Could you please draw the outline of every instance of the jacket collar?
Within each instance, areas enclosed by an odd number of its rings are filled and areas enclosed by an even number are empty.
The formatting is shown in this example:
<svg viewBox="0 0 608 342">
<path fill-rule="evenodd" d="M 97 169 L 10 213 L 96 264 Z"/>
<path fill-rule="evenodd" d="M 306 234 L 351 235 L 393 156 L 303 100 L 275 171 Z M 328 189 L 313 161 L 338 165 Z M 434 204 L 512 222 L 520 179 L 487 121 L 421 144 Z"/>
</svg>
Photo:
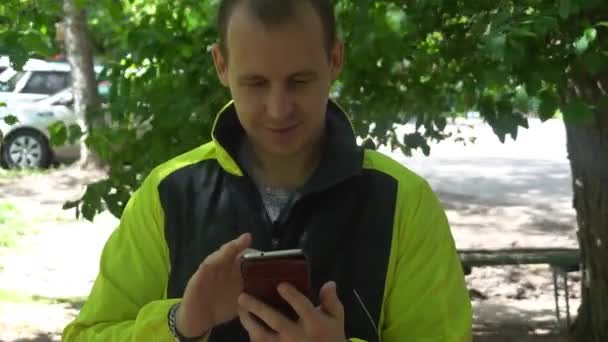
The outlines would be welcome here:
<svg viewBox="0 0 608 342">
<path fill-rule="evenodd" d="M 325 188 L 338 183 L 361 172 L 363 156 L 362 149 L 357 146 L 355 133 L 353 127 L 344 110 L 336 103 L 330 100 L 327 106 L 327 117 L 325 145 L 319 166 L 304 188 L 303 192 L 310 192 L 319 191 Z M 225 171 L 238 177 L 245 175 L 236 160 L 238 145 L 244 136 L 245 132 L 238 119 L 234 105 L 232 100 L 217 115 L 212 131 L 213 140 L 216 146 L 218 162 Z"/>
</svg>

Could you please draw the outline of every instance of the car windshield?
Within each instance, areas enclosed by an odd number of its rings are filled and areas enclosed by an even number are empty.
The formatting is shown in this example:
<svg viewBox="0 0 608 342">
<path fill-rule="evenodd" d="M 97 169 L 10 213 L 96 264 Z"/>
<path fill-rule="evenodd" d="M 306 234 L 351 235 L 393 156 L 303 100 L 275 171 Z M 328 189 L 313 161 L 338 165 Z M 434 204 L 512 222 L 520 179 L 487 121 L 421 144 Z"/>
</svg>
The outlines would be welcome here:
<svg viewBox="0 0 608 342">
<path fill-rule="evenodd" d="M 19 81 L 25 74 L 25 72 L 17 72 L 9 68 L 3 72 L 0 76 L 0 91 L 7 92 L 13 92 L 16 86 Z"/>
</svg>

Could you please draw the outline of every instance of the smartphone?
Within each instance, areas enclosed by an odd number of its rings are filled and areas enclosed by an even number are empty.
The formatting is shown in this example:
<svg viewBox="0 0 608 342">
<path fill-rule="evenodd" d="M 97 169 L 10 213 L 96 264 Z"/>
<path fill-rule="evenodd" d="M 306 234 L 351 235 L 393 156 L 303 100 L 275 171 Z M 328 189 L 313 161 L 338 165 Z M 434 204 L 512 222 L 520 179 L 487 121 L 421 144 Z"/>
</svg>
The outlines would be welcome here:
<svg viewBox="0 0 608 342">
<path fill-rule="evenodd" d="M 241 271 L 244 287 L 244 292 L 249 294 L 271 306 L 292 320 L 297 321 L 298 316 L 288 303 L 281 297 L 277 290 L 277 286 L 281 283 L 289 283 L 308 298 L 311 299 L 311 279 L 309 262 L 304 252 L 300 249 L 291 249 L 289 250 L 283 250 L 267 252 L 262 252 L 258 251 L 245 253 L 241 258 Z"/>
</svg>

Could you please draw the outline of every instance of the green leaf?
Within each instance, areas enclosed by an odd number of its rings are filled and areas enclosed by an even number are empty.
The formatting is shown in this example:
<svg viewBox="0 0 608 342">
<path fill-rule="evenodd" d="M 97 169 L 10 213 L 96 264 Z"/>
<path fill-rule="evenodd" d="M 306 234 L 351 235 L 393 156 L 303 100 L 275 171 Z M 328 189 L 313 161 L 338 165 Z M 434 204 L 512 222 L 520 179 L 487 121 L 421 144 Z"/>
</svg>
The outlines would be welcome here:
<svg viewBox="0 0 608 342">
<path fill-rule="evenodd" d="M 559 0 L 559 13 L 560 17 L 564 19 L 568 18 L 571 14 L 573 10 L 573 7 L 572 0 Z"/>
<path fill-rule="evenodd" d="M 597 36 L 597 30 L 594 28 L 587 28 L 582 36 L 575 41 L 574 46 L 577 53 L 580 54 L 584 53 L 589 47 L 592 42 L 594 42 Z"/>
<path fill-rule="evenodd" d="M 599 53 L 590 53 L 585 54 L 585 56 L 581 58 L 580 62 L 582 66 L 589 74 L 594 75 L 598 74 L 605 66 L 606 62 L 606 58 Z"/>
<path fill-rule="evenodd" d="M 524 114 L 520 113 L 514 113 L 514 122 L 519 126 L 528 129 L 529 127 L 529 122 L 527 118 Z"/>
<path fill-rule="evenodd" d="M 591 107 L 584 101 L 580 99 L 574 101 L 561 108 L 565 121 L 577 124 L 585 124 L 589 123 L 593 121 L 593 111 Z"/>
<path fill-rule="evenodd" d="M 86 9 L 88 4 L 88 0 L 73 0 L 74 4 L 75 5 L 77 9 Z"/>
<path fill-rule="evenodd" d="M 81 212 L 83 217 L 87 220 L 91 222 L 92 222 L 97 212 L 97 208 L 93 205 L 86 203 L 84 203 L 81 207 Z"/>
<path fill-rule="evenodd" d="M 584 36 L 586 37 L 589 42 L 594 42 L 597 36 L 597 30 L 594 28 L 587 28 L 584 32 Z"/>
<path fill-rule="evenodd" d="M 68 201 L 63 204 L 62 209 L 64 210 L 73 209 L 71 208 L 76 208 L 81 202 L 81 200 L 78 200 L 74 201 Z"/>
<path fill-rule="evenodd" d="M 19 121 L 17 117 L 13 115 L 8 115 L 4 117 L 3 120 L 7 125 L 11 126 L 18 123 Z"/>
<path fill-rule="evenodd" d="M 68 143 L 72 145 L 76 143 L 83 135 L 82 129 L 81 129 L 80 125 L 76 124 L 73 124 L 68 127 L 68 137 L 69 135 Z"/>
<path fill-rule="evenodd" d="M 533 38 L 537 38 L 537 34 L 529 30 L 524 29 L 515 27 L 513 29 L 512 27 L 510 31 L 513 35 L 518 36 Z"/>
<path fill-rule="evenodd" d="M 596 26 L 602 26 L 608 28 L 608 21 L 602 21 L 604 22 L 600 22 L 596 23 Z"/>
<path fill-rule="evenodd" d="M 489 51 L 491 55 L 492 56 L 496 59 L 503 59 L 504 57 L 505 48 L 507 40 L 507 36 L 504 34 L 499 34 L 490 38 L 488 45 Z"/>
<path fill-rule="evenodd" d="M 524 89 L 523 88 L 519 88 L 516 92 L 514 99 L 514 107 L 519 111 L 524 112 L 528 112 L 530 109 L 530 99 L 528 95 Z"/>
<path fill-rule="evenodd" d="M 575 41 L 574 45 L 576 53 L 580 55 L 581 54 L 582 54 L 588 49 L 589 45 L 590 42 L 588 40 L 586 36 L 583 36 L 581 37 Z"/>
<path fill-rule="evenodd" d="M 81 209 L 83 217 L 88 220 L 92 221 L 95 215 L 103 210 L 102 201 L 102 197 L 108 192 L 109 184 L 109 180 L 102 180 L 88 185 L 85 193 L 82 198 L 82 204 Z"/>
<path fill-rule="evenodd" d="M 68 136 L 68 131 L 66 126 L 63 121 L 57 121 L 52 123 L 48 128 L 50 135 L 50 141 L 52 146 L 61 146 L 65 144 L 67 140 Z"/>
<path fill-rule="evenodd" d="M 504 127 L 496 125 L 491 125 L 494 132 L 498 138 L 500 142 L 504 144 L 506 140 L 506 136 L 508 132 L 506 131 Z"/>
<path fill-rule="evenodd" d="M 439 117 L 438 117 L 434 120 L 435 124 L 439 130 L 443 131 L 446 128 L 447 124 L 447 120 L 445 117 L 441 116 Z"/>
<path fill-rule="evenodd" d="M 420 147 L 422 150 L 424 155 L 428 157 L 430 155 L 430 151 L 431 149 L 427 142 L 425 140 L 425 143 L 421 146 Z"/>
<path fill-rule="evenodd" d="M 103 7 L 111 14 L 111 19 L 114 20 L 120 20 L 123 13 L 122 10 L 120 1 L 108 0 L 104 0 L 101 2 Z"/>
<path fill-rule="evenodd" d="M 39 34 L 31 33 L 27 33 L 20 38 L 20 43 L 29 51 L 37 53 L 43 55 L 48 55 L 51 53 L 51 49 L 45 40 L 45 37 Z"/>
<path fill-rule="evenodd" d="M 530 72 L 530 76 L 528 78 L 526 82 L 526 87 L 525 87 L 527 95 L 533 96 L 537 95 L 540 90 L 542 86 L 542 79 L 537 75 L 539 74 L 535 73 Z"/>
<path fill-rule="evenodd" d="M 554 116 L 559 107 L 559 99 L 557 95 L 553 92 L 548 90 L 544 90 L 546 91 L 541 92 L 540 97 L 539 116 L 542 121 L 546 121 Z"/>
<path fill-rule="evenodd" d="M 425 141 L 424 137 L 418 132 L 414 132 L 416 133 L 410 133 L 404 134 L 403 139 L 403 144 L 409 147 L 413 148 L 417 148 L 423 145 Z"/>
</svg>

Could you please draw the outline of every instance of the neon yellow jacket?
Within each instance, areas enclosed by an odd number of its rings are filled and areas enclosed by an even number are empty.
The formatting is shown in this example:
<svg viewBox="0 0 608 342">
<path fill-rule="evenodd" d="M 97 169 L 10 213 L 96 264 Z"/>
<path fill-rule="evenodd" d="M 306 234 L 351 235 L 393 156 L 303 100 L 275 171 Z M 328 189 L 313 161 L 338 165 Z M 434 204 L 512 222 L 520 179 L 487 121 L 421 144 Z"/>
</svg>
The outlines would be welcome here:
<svg viewBox="0 0 608 342">
<path fill-rule="evenodd" d="M 329 137 L 328 152 L 310 186 L 316 190 L 308 195 L 302 190 L 301 204 L 292 208 L 294 217 L 302 217 L 300 211 L 313 209 L 312 222 L 285 223 L 285 231 L 302 224 L 309 237 L 301 247 L 311 252 L 313 273 L 327 274 L 346 288 L 341 297 L 346 311 L 346 331 L 351 341 L 415 342 L 437 341 L 454 342 L 471 341 L 472 313 L 462 269 L 446 217 L 440 203 L 426 181 L 395 161 L 378 152 L 356 148 L 352 131 L 344 113 L 331 102 L 328 107 L 328 123 L 335 138 Z M 229 105 L 219 114 L 214 128 L 213 141 L 157 167 L 146 179 L 125 208 L 119 227 L 114 231 L 104 247 L 98 276 L 89 297 L 77 318 L 66 327 L 63 333 L 63 341 L 173 341 L 167 322 L 169 308 L 179 300 L 187 280 L 204 257 L 228 240 L 254 228 L 237 220 L 253 218 L 255 213 L 240 212 L 248 206 L 231 206 L 245 198 L 231 198 L 234 189 L 224 193 L 228 181 L 238 184 L 245 177 L 234 157 L 234 149 L 228 137 L 236 119 L 233 106 Z M 280 245 L 273 245 L 271 237 L 262 229 L 254 233 L 254 248 L 265 250 L 290 247 L 288 238 Z M 214 335 L 214 328 L 208 342 L 235 340 L 230 333 Z M 314 259 L 317 251 L 337 253 L 328 258 Z M 354 288 L 361 294 L 363 304 L 349 295 Z M 322 198 L 336 201 L 328 212 Z M 332 222 L 319 233 L 314 231 L 325 222 Z M 244 228 L 224 229 L 226 223 Z M 321 189 L 324 197 L 314 197 Z M 196 210 L 188 210 L 190 205 L 197 205 Z M 224 209 L 221 203 L 233 203 Z M 329 279 L 318 279 L 318 285 Z M 315 198 L 307 202 L 307 195 Z"/>
</svg>

